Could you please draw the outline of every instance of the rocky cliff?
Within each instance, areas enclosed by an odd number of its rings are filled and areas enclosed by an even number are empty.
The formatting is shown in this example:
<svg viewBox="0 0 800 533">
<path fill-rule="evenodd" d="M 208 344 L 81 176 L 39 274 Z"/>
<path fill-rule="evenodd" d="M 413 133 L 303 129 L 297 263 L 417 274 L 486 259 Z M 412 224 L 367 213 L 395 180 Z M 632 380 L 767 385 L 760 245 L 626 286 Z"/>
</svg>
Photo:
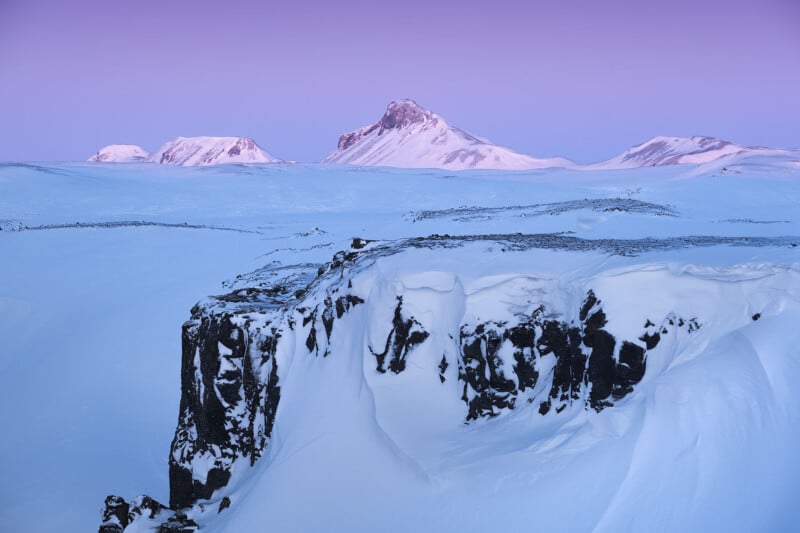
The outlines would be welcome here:
<svg viewBox="0 0 800 533">
<path fill-rule="evenodd" d="M 233 492 L 258 461 L 269 454 L 275 426 L 281 426 L 282 399 L 286 390 L 315 386 L 312 377 L 304 383 L 287 379 L 288 368 L 303 360 L 351 360 L 355 365 L 348 372 L 363 373 L 366 385 L 404 375 L 411 367 L 418 377 L 422 371 L 437 382 L 443 397 L 457 397 L 462 404 L 460 419 L 467 425 L 526 409 L 542 417 L 557 417 L 576 410 L 599 412 L 613 407 L 631 395 L 648 373 L 650 354 L 662 345 L 688 344 L 704 325 L 701 317 L 668 312 L 646 293 L 635 291 L 623 298 L 627 307 L 605 306 L 609 288 L 589 281 L 569 284 L 516 273 L 494 274 L 472 282 L 473 289 L 464 289 L 458 274 L 420 269 L 417 254 L 449 255 L 458 249 L 489 246 L 499 254 L 536 249 L 601 250 L 616 255 L 688 245 L 683 240 L 589 241 L 558 235 L 508 235 L 452 237 L 435 236 L 392 242 L 371 242 L 355 238 L 350 249 L 337 253 L 328 264 L 265 268 L 232 284 L 230 293 L 209 298 L 195 306 L 183 330 L 180 411 L 169 457 L 170 496 L 169 509 L 149 499 L 127 502 L 111 495 L 106 501 L 101 532 L 119 531 L 135 521 L 150 520 L 154 531 L 189 531 L 236 503 Z M 705 240 L 696 237 L 689 245 L 741 244 L 740 240 Z M 776 245 L 774 241 L 746 241 L 749 246 Z M 453 316 L 452 320 L 431 311 L 437 306 Z M 663 350 L 657 371 L 665 366 Z M 741 321 L 757 320 L 743 314 Z"/>
</svg>

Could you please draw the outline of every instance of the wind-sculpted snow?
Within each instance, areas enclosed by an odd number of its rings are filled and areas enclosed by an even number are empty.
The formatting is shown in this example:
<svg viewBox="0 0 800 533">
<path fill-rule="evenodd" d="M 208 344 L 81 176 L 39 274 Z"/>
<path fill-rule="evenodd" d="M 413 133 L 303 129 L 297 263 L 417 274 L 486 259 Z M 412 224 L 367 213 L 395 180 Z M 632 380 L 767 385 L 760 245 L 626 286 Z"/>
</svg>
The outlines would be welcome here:
<svg viewBox="0 0 800 533">
<path fill-rule="evenodd" d="M 406 431 L 426 424 L 426 418 L 482 428 L 519 411 L 544 420 L 576 418 L 577 413 L 601 413 L 635 396 L 639 387 L 656 379 L 679 361 L 697 357 L 698 347 L 708 342 L 707 323 L 731 332 L 776 311 L 767 298 L 771 279 L 780 271 L 694 273 L 680 278 L 653 264 L 571 280 L 541 277 L 527 260 L 535 250 L 595 251 L 629 257 L 646 251 L 707 246 L 796 246 L 796 238 L 729 238 L 692 236 L 670 239 L 588 240 L 561 234 L 432 236 L 393 241 L 353 240 L 350 249 L 337 252 L 327 264 L 271 265 L 227 283 L 232 292 L 199 302 L 183 329 L 180 414 L 169 458 L 170 510 L 151 500 L 130 503 L 149 512 L 123 512 L 128 503 L 114 496 L 107 499 L 102 532 L 111 533 L 136 522 L 155 531 L 193 531 L 198 524 L 214 525 L 216 515 L 238 505 L 242 490 L 258 462 L 267 461 L 260 475 L 269 476 L 276 429 L 280 429 L 282 450 L 298 422 L 314 424 L 298 414 L 323 403 L 349 421 L 348 387 L 362 388 L 373 402 L 373 422 L 396 452 L 412 457 L 438 476 L 449 476 L 440 459 L 449 453 L 434 442 L 422 456 Z M 477 275 L 466 258 L 491 257 L 487 250 L 515 257 L 513 271 L 499 265 Z M 671 300 L 665 285 L 682 294 L 693 295 L 685 301 Z M 426 413 L 408 409 L 422 399 L 430 405 Z"/>
</svg>

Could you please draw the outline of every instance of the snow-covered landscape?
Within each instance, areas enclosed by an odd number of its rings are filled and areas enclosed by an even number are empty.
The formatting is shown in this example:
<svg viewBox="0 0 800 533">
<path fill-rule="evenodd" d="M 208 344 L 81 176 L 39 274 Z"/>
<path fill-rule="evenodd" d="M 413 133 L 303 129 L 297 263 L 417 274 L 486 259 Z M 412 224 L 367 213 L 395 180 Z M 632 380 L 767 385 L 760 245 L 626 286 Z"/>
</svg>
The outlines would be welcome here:
<svg viewBox="0 0 800 533">
<path fill-rule="evenodd" d="M 792 392 L 800 367 L 800 151 L 737 148 L 717 140 L 658 138 L 603 164 L 515 171 L 372 167 L 343 155 L 360 143 L 377 153 L 386 138 L 396 153 L 405 148 L 394 127 L 372 140 L 376 129 L 339 142 L 342 155 L 324 164 L 248 163 L 214 165 L 206 156 L 158 166 L 145 150 L 113 149 L 129 163 L 0 163 L 0 321 L 4 476 L 0 497 L 2 531 L 146 531 L 474 531 L 528 529 L 547 531 L 792 531 L 800 521 L 795 495 L 800 472 L 800 403 Z"/>
</svg>

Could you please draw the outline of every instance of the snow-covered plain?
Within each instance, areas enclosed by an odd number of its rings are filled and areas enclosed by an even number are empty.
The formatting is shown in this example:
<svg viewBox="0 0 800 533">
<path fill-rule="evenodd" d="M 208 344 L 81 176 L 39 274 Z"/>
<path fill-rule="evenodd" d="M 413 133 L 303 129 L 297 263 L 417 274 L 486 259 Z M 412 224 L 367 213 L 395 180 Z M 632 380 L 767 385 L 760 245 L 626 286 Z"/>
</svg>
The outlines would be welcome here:
<svg viewBox="0 0 800 533">
<path fill-rule="evenodd" d="M 302 263 L 323 264 L 357 236 L 386 242 L 426 235 L 481 236 L 455 248 L 408 248 L 379 258 L 351 276 L 353 290 L 367 301 L 346 314 L 331 336 L 329 357 L 312 357 L 299 346 L 280 352 L 282 393 L 272 437 L 261 460 L 240 472 L 223 491 L 233 501 L 229 510 L 196 515 L 207 531 L 477 531 L 513 529 L 552 531 L 790 531 L 800 523 L 796 494 L 800 486 L 800 403 L 793 391 L 800 368 L 800 169 L 794 156 L 777 154 L 720 161 L 714 164 L 610 171 L 557 169 L 527 172 L 410 170 L 316 165 L 235 165 L 193 168 L 146 165 L 0 164 L 0 403 L 2 483 L 0 487 L 0 531 L 93 531 L 106 494 L 130 497 L 144 493 L 168 502 L 167 460 L 180 398 L 181 328 L 195 302 L 249 283 L 248 271 Z M 602 299 L 611 334 L 636 341 L 645 320 L 697 319 L 699 330 L 672 329 L 648 355 L 646 375 L 630 395 L 598 413 L 574 402 L 560 413 L 539 414 L 539 402 L 468 422 L 454 363 L 440 382 L 438 364 L 453 347 L 447 336 L 464 323 L 512 318 L 541 304 L 555 316 L 573 320 L 588 288 Z M 392 303 L 398 295 L 431 338 L 409 352 L 406 372 L 380 374 L 368 349 L 385 341 Z M 514 248 L 514 234 L 555 234 L 535 240 L 578 243 Z"/>
</svg>

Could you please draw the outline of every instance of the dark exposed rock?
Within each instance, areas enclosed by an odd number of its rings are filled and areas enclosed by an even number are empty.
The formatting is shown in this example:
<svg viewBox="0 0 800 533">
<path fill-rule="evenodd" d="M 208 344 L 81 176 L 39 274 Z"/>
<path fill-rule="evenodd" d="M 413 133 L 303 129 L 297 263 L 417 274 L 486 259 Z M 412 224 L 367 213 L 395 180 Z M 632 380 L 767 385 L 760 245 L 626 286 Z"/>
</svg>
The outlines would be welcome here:
<svg viewBox="0 0 800 533">
<path fill-rule="evenodd" d="M 118 496 L 110 495 L 105 498 L 104 507 L 102 513 L 102 522 L 99 528 L 99 533 L 121 533 L 128 523 L 129 504 L 122 498 Z"/>
<path fill-rule="evenodd" d="M 154 519 L 161 513 L 167 510 L 167 507 L 147 495 L 142 495 L 132 500 L 129 507 L 128 520 L 129 523 L 133 522 L 139 517 L 144 517 L 150 519 Z"/>
<path fill-rule="evenodd" d="M 615 378 L 612 390 L 612 396 L 617 400 L 622 398 L 633 391 L 633 386 L 643 378 L 645 370 L 645 350 L 640 346 L 628 341 L 624 341 L 620 349 L 619 356 L 619 361 L 615 368 Z"/>
<path fill-rule="evenodd" d="M 752 320 L 755 321 L 759 320 L 760 316 L 761 318 L 761 313 L 756 313 L 752 315 Z"/>
<path fill-rule="evenodd" d="M 440 371 L 439 376 L 441 383 L 443 383 L 447 380 L 444 374 L 447 369 L 449 365 L 444 354 L 438 366 L 439 370 Z"/>
<path fill-rule="evenodd" d="M 589 291 L 579 311 L 579 324 L 572 324 L 561 320 L 544 318 L 544 310 L 541 306 L 529 316 L 518 317 L 514 323 L 488 321 L 475 326 L 465 325 L 461 327 L 459 377 L 463 384 L 462 400 L 468 405 L 467 421 L 483 417 L 495 417 L 505 409 L 515 409 L 524 398 L 529 403 L 537 402 L 540 414 L 547 414 L 554 408 L 557 413 L 576 401 L 598 412 L 630 394 L 645 375 L 647 350 L 655 348 L 660 338 L 658 333 L 643 335 L 640 339 L 646 346 L 627 340 L 619 342 L 605 328 L 607 320 L 602 304 L 593 291 Z M 541 377 L 542 359 L 551 356 L 555 359 L 547 396 L 533 395 Z M 687 330 L 699 326 L 694 318 L 689 322 L 669 316 L 665 322 L 678 320 L 687 324 Z M 651 329 L 656 326 L 648 319 L 646 326 Z M 513 368 L 513 375 L 508 373 L 508 368 Z"/>
<path fill-rule="evenodd" d="M 338 143 L 338 148 L 340 151 L 345 150 L 356 143 L 363 138 L 375 132 L 379 135 L 383 135 L 386 131 L 396 129 L 401 129 L 411 125 L 437 120 L 429 110 L 423 108 L 410 100 L 392 101 L 387 107 L 386 111 L 382 117 L 378 122 L 355 131 L 349 132 L 340 136 Z"/>
<path fill-rule="evenodd" d="M 198 524 L 178 510 L 159 526 L 157 533 L 195 533 L 198 529 Z"/>
<path fill-rule="evenodd" d="M 483 416 L 493 417 L 499 414 L 497 410 L 514 407 L 516 384 L 506 376 L 503 370 L 503 362 L 497 353 L 504 341 L 504 323 L 489 322 L 479 325 L 475 328 L 462 327 L 460 335 L 461 361 L 459 368 L 459 379 L 464 382 L 462 397 L 468 407 L 467 421 Z"/>
<path fill-rule="evenodd" d="M 274 355 L 282 332 L 269 324 L 251 329 L 248 323 L 241 324 L 230 314 L 204 314 L 203 309 L 196 309 L 197 315 L 184 326 L 180 417 L 170 455 L 170 506 L 174 509 L 187 507 L 199 499 L 209 499 L 215 491 L 228 483 L 230 476 L 229 466 L 237 459 L 246 458 L 252 464 L 259 458 L 269 439 L 280 394 Z M 214 464 L 201 474 L 206 480 L 201 482 L 192 471 L 193 458 L 208 453 L 214 458 Z M 265 381 L 259 375 L 270 376 Z"/>
<path fill-rule="evenodd" d="M 585 372 L 587 355 L 582 350 L 580 329 L 561 322 L 553 321 L 547 321 L 542 326 L 542 333 L 536 344 L 539 354 L 543 356 L 552 353 L 556 358 L 549 398 L 540 404 L 540 413 L 544 414 L 548 412 L 553 401 L 557 400 L 560 404 L 565 405 L 579 399 Z"/>
<path fill-rule="evenodd" d="M 231 503 L 231 501 L 229 497 L 225 496 L 221 500 L 219 505 L 218 512 L 221 512 L 226 509 L 230 507 Z"/>
<path fill-rule="evenodd" d="M 377 354 L 372 347 L 368 348 L 377 362 L 376 370 L 381 373 L 386 372 L 385 364 L 387 356 L 389 357 L 388 369 L 396 375 L 405 369 L 407 355 L 411 349 L 425 341 L 429 335 L 413 317 L 406 318 L 402 311 L 403 296 L 398 296 L 392 323 L 392 328 L 388 334 L 384 350 Z"/>
<path fill-rule="evenodd" d="M 389 104 L 385 113 L 379 122 L 381 130 L 396 129 L 400 129 L 409 125 L 424 122 L 433 118 L 433 114 L 429 111 L 421 107 L 411 100 L 402 100 L 400 101 L 394 101 Z"/>
<path fill-rule="evenodd" d="M 351 244 L 351 248 L 356 250 L 364 248 L 366 245 L 373 241 L 357 237 L 353 239 Z"/>
<path fill-rule="evenodd" d="M 198 530 L 198 524 L 187 517 L 185 513 L 171 510 L 159 502 L 148 496 L 142 495 L 132 500 L 129 505 L 123 498 L 116 496 L 110 496 L 106 498 L 103 514 L 103 522 L 99 529 L 99 533 L 120 533 L 127 527 L 142 518 L 157 524 L 157 533 L 192 533 Z"/>
<path fill-rule="evenodd" d="M 658 344 L 660 340 L 660 334 L 657 332 L 651 334 L 647 333 L 643 334 L 639 339 L 645 343 L 647 349 L 650 350 L 654 348 Z"/>
<path fill-rule="evenodd" d="M 299 289 L 291 280 L 304 281 L 307 277 L 294 275 L 290 280 L 268 288 L 234 290 L 237 297 L 221 296 L 194 307 L 192 319 L 184 325 L 180 416 L 170 454 L 170 506 L 174 509 L 186 508 L 199 500 L 211 500 L 215 491 L 229 484 L 233 462 L 245 460 L 252 466 L 262 456 L 271 436 L 280 400 L 279 368 L 275 356 L 286 332 L 294 328 L 294 316 L 287 303 L 298 302 L 296 294 L 305 295 L 306 289 Z M 329 355 L 328 346 L 335 322 L 365 300 L 352 294 L 337 295 L 335 287 L 313 310 L 302 309 L 302 326 L 311 325 L 305 346 L 314 353 L 324 348 L 323 355 Z M 196 467 L 193 460 L 203 458 Z"/>
<path fill-rule="evenodd" d="M 329 295 L 324 301 L 320 313 L 320 306 L 316 306 L 309 314 L 303 317 L 303 327 L 311 323 L 311 327 L 305 342 L 306 347 L 310 353 L 319 354 L 319 349 L 320 345 L 318 337 L 317 321 L 319 317 L 325 332 L 326 347 L 322 354 L 325 358 L 329 353 L 327 346 L 329 342 L 333 331 L 333 327 L 335 319 L 341 319 L 345 313 L 355 306 L 364 303 L 363 299 L 351 294 L 347 294 L 334 300 Z"/>
</svg>

